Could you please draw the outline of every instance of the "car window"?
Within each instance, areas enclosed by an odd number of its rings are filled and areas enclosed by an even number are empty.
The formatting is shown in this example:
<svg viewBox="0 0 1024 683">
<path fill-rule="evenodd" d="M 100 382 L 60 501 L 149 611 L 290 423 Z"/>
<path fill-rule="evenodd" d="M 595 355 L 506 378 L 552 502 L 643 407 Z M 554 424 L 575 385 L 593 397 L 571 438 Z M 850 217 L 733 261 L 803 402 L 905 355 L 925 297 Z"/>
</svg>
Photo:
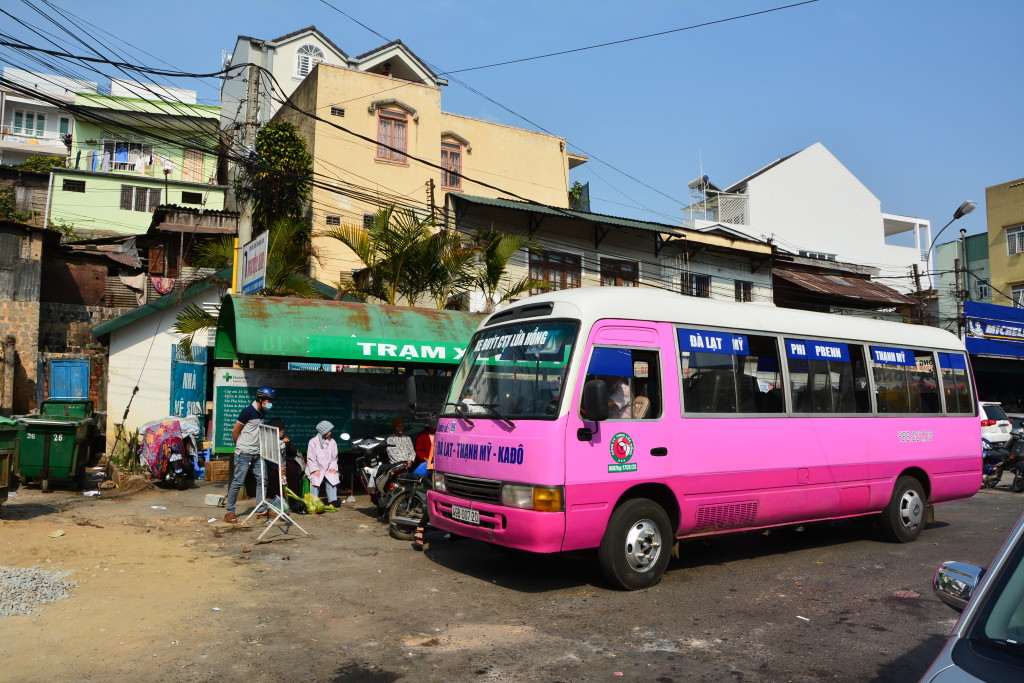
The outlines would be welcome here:
<svg viewBox="0 0 1024 683">
<path fill-rule="evenodd" d="M 1008 419 L 1005 413 L 999 405 L 985 405 L 983 407 L 988 418 L 994 420 L 1006 420 Z"/>
</svg>

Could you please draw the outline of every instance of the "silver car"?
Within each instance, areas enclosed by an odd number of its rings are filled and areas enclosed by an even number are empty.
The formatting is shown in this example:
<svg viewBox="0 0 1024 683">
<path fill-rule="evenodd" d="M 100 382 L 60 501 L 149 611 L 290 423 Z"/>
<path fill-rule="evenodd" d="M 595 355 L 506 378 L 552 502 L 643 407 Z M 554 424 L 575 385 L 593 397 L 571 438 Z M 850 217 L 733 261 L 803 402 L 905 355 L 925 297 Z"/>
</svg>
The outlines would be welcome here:
<svg viewBox="0 0 1024 683">
<path fill-rule="evenodd" d="M 975 681 L 1024 681 L 1024 516 L 1022 516 L 987 570 L 961 562 L 946 562 L 940 566 L 933 579 L 933 587 L 939 598 L 962 613 L 945 647 L 922 679 L 927 682 L 945 683 Z"/>
</svg>

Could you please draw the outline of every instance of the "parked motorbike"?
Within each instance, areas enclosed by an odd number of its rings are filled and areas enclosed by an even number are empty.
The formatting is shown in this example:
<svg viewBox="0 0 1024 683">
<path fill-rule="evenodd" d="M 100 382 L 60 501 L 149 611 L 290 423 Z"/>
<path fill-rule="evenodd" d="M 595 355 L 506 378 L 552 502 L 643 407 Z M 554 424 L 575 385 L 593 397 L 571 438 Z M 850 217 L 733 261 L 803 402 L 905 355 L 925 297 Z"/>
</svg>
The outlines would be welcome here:
<svg viewBox="0 0 1024 683">
<path fill-rule="evenodd" d="M 390 537 L 398 540 L 411 541 L 414 537 L 415 532 L 427 510 L 427 491 L 432 488 L 430 476 L 413 473 L 398 475 L 396 486 L 392 489 L 385 502 L 387 512 Z"/>
<path fill-rule="evenodd" d="M 1019 493 L 1024 491 L 1024 432 L 1014 431 L 1012 438 L 1003 446 L 997 447 L 983 437 L 983 487 L 993 488 L 999 484 L 1004 472 L 1012 472 L 1013 480 L 1010 486 L 1011 490 Z"/>
<path fill-rule="evenodd" d="M 354 464 L 362 485 L 367 492 L 371 501 L 377 506 L 379 515 L 383 516 L 387 511 L 385 504 L 388 495 L 396 485 L 397 476 L 408 472 L 408 466 L 405 462 L 391 463 L 387 454 L 385 437 L 370 437 L 353 442 L 352 446 L 354 450 L 360 453 L 354 460 Z"/>
<path fill-rule="evenodd" d="M 158 478 L 169 486 L 173 486 L 178 490 L 185 490 L 190 487 L 190 483 L 194 478 L 197 447 L 194 438 L 187 434 L 182 436 L 180 446 L 168 443 L 164 446 L 169 451 L 164 470 Z"/>
</svg>

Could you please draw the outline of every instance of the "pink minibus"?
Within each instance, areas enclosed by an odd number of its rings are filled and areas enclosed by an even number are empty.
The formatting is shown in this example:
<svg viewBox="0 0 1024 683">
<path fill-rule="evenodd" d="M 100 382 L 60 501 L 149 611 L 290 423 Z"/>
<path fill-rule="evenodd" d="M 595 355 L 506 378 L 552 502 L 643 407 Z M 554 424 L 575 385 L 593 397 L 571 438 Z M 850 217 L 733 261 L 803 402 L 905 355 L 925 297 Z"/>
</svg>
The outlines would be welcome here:
<svg viewBox="0 0 1024 683">
<path fill-rule="evenodd" d="M 652 586 L 662 578 L 677 539 L 873 514 L 884 538 L 907 543 L 918 537 L 930 505 L 970 497 L 981 487 L 978 407 L 963 343 L 942 329 L 744 303 L 732 303 L 632 288 L 580 288 L 535 296 L 488 316 L 472 338 L 457 372 L 436 433 L 434 488 L 427 497 L 431 524 L 443 530 L 506 547 L 541 553 L 597 548 L 602 572 L 612 584 L 629 590 Z"/>
</svg>

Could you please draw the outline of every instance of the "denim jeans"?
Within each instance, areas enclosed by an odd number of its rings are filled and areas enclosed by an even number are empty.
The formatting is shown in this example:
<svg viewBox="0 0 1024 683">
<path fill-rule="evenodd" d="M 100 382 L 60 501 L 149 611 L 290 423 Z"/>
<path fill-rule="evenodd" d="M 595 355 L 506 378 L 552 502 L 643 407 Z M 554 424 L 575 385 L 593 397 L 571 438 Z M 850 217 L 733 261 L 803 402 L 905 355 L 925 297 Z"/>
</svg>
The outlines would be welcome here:
<svg viewBox="0 0 1024 683">
<path fill-rule="evenodd" d="M 320 484 L 325 488 L 328 503 L 333 502 L 337 500 L 337 485 L 331 483 L 324 478 Z M 320 486 L 314 486 L 311 481 L 310 486 L 310 491 L 314 496 L 318 495 Z"/>
<path fill-rule="evenodd" d="M 239 491 L 243 486 L 248 473 L 252 468 L 256 481 L 256 499 L 257 511 L 261 511 L 264 506 L 262 483 L 263 466 L 259 455 L 235 452 L 234 457 L 234 473 L 226 499 L 226 512 L 234 512 Z"/>
</svg>

